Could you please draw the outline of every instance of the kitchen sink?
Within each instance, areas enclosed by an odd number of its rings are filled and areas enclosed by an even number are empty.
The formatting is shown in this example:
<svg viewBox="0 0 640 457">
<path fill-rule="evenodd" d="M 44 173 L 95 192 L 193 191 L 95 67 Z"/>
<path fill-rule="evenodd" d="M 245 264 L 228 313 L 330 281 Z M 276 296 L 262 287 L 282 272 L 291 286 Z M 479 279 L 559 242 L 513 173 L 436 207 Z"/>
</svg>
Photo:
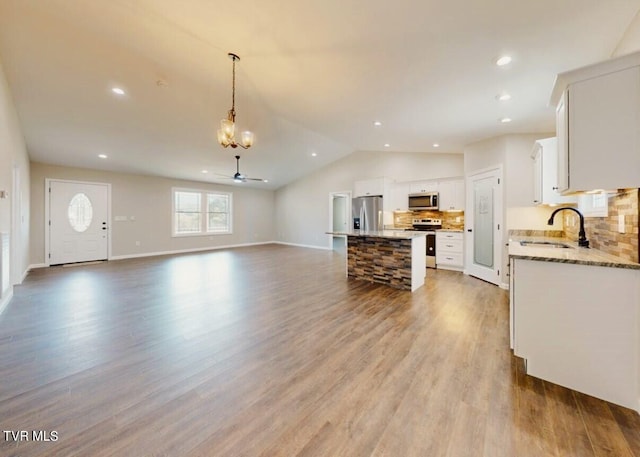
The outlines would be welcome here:
<svg viewBox="0 0 640 457">
<path fill-rule="evenodd" d="M 570 246 L 566 244 L 558 242 L 540 241 L 519 241 L 522 246 L 538 247 L 545 248 L 570 248 Z"/>
</svg>

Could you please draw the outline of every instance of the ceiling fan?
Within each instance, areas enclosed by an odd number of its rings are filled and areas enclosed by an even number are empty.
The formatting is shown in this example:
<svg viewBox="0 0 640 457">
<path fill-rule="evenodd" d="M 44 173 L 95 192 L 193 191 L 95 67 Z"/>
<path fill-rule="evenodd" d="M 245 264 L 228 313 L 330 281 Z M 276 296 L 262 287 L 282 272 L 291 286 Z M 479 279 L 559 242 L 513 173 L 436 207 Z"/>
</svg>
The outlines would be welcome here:
<svg viewBox="0 0 640 457">
<path fill-rule="evenodd" d="M 254 178 L 250 178 L 239 172 L 239 165 L 240 155 L 235 155 L 236 163 L 236 172 L 233 176 L 223 175 L 218 175 L 229 179 L 233 179 L 234 182 L 241 183 L 249 181 L 268 182 L 268 179 Z"/>
</svg>

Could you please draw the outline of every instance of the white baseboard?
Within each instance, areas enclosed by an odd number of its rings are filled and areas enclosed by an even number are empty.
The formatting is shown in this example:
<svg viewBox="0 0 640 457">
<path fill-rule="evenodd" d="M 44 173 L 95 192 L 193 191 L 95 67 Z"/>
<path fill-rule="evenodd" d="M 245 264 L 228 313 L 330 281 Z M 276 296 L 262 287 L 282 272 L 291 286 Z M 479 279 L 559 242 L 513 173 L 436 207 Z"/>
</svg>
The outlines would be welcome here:
<svg viewBox="0 0 640 457">
<path fill-rule="evenodd" d="M 501 283 L 499 286 L 500 288 L 505 290 L 509 290 L 509 284 L 507 283 Z"/>
<path fill-rule="evenodd" d="M 230 245 L 214 246 L 199 248 L 166 251 L 162 251 L 125 255 L 111 256 L 108 260 L 122 260 L 127 259 L 148 257 L 166 255 L 181 254 L 185 253 L 209 251 L 215 250 L 262 245 L 275 243 L 272 241 L 268 241 L 266 242 L 247 243 Z"/>
<path fill-rule="evenodd" d="M 29 266 L 24 272 L 20 279 L 19 283 L 17 284 L 22 284 L 26 278 L 29 273 L 30 269 L 31 271 L 31 266 Z"/>
<path fill-rule="evenodd" d="M 119 260 L 167 255 L 209 251 L 215 250 L 236 248 L 272 244 L 278 244 L 291 246 L 325 250 L 332 250 L 330 248 L 311 245 L 309 245 L 283 242 L 281 241 L 268 241 L 264 242 L 246 243 L 208 247 L 176 250 L 141 253 L 122 255 L 112 256 L 107 260 Z M 48 267 L 48 264 L 43 263 L 29 265 L 28 269 L 24 276 L 25 277 L 31 269 Z"/>
<path fill-rule="evenodd" d="M 280 241 L 276 241 L 272 243 L 290 246 L 307 248 L 323 250 L 333 250 L 327 247 L 326 247 L 311 245 L 292 243 Z"/>
<path fill-rule="evenodd" d="M 6 297 L 0 300 L 0 316 L 9 303 L 13 296 L 13 287 L 10 287 Z"/>
</svg>

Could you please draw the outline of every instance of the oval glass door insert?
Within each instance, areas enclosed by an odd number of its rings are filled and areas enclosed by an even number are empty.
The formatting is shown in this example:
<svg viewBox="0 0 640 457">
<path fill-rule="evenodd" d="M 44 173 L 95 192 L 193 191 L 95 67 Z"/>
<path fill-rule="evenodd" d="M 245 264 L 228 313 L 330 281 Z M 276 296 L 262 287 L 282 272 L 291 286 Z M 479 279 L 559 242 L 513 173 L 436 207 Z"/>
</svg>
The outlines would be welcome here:
<svg viewBox="0 0 640 457">
<path fill-rule="evenodd" d="M 85 193 L 77 193 L 71 200 L 68 207 L 68 219 L 71 226 L 75 231 L 80 233 L 86 231 L 91 224 L 93 217 L 93 210 L 91 202 Z"/>
</svg>

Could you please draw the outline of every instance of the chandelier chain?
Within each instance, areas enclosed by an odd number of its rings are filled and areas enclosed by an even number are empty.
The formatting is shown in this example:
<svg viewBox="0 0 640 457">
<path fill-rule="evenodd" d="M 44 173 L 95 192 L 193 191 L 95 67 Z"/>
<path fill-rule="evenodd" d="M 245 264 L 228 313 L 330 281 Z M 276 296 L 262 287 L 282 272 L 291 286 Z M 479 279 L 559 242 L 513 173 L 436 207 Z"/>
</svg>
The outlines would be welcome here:
<svg viewBox="0 0 640 457">
<path fill-rule="evenodd" d="M 232 58 L 233 63 L 232 66 L 232 106 L 231 110 L 234 114 L 235 116 L 235 78 L 236 72 L 235 68 L 236 58 L 234 55 Z"/>
</svg>

